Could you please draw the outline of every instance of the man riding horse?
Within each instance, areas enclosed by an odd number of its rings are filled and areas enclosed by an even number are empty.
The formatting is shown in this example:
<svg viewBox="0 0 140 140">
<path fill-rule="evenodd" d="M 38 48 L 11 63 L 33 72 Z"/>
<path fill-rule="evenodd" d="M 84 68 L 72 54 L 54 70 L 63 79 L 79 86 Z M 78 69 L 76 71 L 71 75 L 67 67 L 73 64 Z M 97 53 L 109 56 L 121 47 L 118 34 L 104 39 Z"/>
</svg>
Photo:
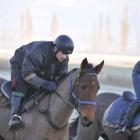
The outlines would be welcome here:
<svg viewBox="0 0 140 140">
<path fill-rule="evenodd" d="M 118 133 L 124 134 L 129 136 L 130 134 L 131 136 L 131 130 L 130 130 L 132 125 L 133 119 L 136 114 L 139 109 L 140 111 L 140 61 L 138 61 L 135 65 L 133 70 L 132 75 L 133 84 L 136 95 L 136 100 L 133 102 L 132 103 L 129 108 L 123 120 L 121 125 L 121 129 L 119 129 L 115 132 Z"/>
<path fill-rule="evenodd" d="M 38 41 L 32 42 L 17 49 L 15 52 L 14 56 L 12 57 L 10 61 L 11 65 L 11 74 L 12 88 L 11 111 L 11 118 L 9 124 L 9 128 L 14 128 L 21 125 L 22 121 L 20 112 L 20 108 L 22 101 L 25 96 L 27 96 L 29 89 L 41 90 L 47 93 L 51 93 L 55 91 L 56 87 L 56 79 L 58 79 L 63 76 L 67 74 L 68 68 L 68 63 L 69 59 L 68 54 L 72 53 L 74 48 L 74 44 L 72 40 L 69 36 L 65 35 L 60 35 L 54 40 L 56 41 Z"/>
</svg>

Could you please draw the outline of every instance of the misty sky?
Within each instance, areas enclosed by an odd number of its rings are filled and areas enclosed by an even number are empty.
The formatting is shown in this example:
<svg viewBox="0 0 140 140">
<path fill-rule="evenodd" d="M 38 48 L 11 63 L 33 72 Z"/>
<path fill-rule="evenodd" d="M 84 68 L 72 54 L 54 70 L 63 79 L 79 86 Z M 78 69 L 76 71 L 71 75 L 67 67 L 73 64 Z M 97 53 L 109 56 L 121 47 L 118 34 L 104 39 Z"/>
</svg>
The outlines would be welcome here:
<svg viewBox="0 0 140 140">
<path fill-rule="evenodd" d="M 58 19 L 59 34 L 63 33 L 71 35 L 76 40 L 78 45 L 86 45 L 89 40 L 90 36 L 93 32 L 98 30 L 100 22 L 102 19 L 102 24 L 106 24 L 108 17 L 109 19 L 110 29 L 111 33 L 117 40 L 119 32 L 119 28 L 121 20 L 127 12 L 127 18 L 129 25 L 129 38 L 130 42 L 129 43 L 131 47 L 134 43 L 135 45 L 134 40 L 136 40 L 136 35 L 140 33 L 140 0 L 11 0 L 13 1 L 7 0 L 0 0 L 0 29 L 12 29 L 10 28 L 17 30 L 19 27 L 21 15 L 27 10 L 29 10 L 31 14 L 33 22 L 33 39 L 46 39 L 46 35 L 49 38 L 50 29 L 53 15 L 56 12 Z"/>
<path fill-rule="evenodd" d="M 140 4 L 140 0 L 11 0 L 13 1 L 7 0 L 0 0 L 1 10 L 0 17 L 4 15 L 5 24 L 7 20 L 7 24 L 3 26 L 9 25 L 9 22 L 14 23 L 13 21 L 17 22 L 16 21 L 16 17 L 18 19 L 19 15 L 21 15 L 26 9 L 30 9 L 31 12 L 34 17 L 34 18 L 38 18 L 43 15 L 46 15 L 46 18 L 50 18 L 54 12 L 57 12 L 60 19 L 58 20 L 62 21 L 63 28 L 65 28 L 65 26 L 69 26 L 73 28 L 75 27 L 86 26 L 86 25 L 91 26 L 93 23 L 98 17 L 100 13 L 102 13 L 106 16 L 110 15 L 112 19 L 117 22 L 120 17 L 124 12 L 127 7 L 128 10 L 129 18 L 133 24 L 138 25 L 140 22 L 140 9 L 139 11 Z"/>
</svg>

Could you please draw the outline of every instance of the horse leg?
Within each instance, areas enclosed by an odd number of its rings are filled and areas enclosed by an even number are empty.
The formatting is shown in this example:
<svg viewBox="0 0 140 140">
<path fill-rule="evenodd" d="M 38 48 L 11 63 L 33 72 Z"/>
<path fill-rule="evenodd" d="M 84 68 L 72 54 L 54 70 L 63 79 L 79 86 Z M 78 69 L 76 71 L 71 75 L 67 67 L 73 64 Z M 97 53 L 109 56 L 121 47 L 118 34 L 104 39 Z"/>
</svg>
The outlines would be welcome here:
<svg viewBox="0 0 140 140">
<path fill-rule="evenodd" d="M 0 140 L 5 140 L 3 136 L 0 135 Z"/>
<path fill-rule="evenodd" d="M 133 131 L 133 135 L 131 137 L 133 138 L 130 140 L 140 140 L 140 129 L 139 129 L 135 131 Z"/>
<path fill-rule="evenodd" d="M 105 140 L 109 140 L 109 139 L 107 135 L 103 133 L 102 135 L 101 133 L 101 137 Z"/>
</svg>

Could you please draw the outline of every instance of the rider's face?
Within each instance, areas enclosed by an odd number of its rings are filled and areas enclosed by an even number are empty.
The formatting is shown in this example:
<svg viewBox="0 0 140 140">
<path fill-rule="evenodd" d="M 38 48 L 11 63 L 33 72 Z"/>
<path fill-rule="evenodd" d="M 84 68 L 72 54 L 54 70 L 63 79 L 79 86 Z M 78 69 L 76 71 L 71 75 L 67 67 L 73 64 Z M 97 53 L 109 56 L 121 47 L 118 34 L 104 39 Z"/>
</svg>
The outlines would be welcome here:
<svg viewBox="0 0 140 140">
<path fill-rule="evenodd" d="M 56 58 L 61 62 L 65 60 L 67 56 L 67 54 L 64 54 L 60 51 L 58 51 L 56 55 Z"/>
</svg>

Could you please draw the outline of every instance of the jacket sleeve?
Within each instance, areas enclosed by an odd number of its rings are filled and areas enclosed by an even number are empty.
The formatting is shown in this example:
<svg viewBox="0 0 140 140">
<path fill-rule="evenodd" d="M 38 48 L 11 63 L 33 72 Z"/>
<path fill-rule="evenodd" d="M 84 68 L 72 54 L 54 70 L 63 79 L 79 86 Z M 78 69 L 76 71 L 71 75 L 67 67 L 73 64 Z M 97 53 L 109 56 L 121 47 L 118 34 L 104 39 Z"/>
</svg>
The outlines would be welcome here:
<svg viewBox="0 0 140 140">
<path fill-rule="evenodd" d="M 40 53 L 36 53 L 32 51 L 29 53 L 28 53 L 24 59 L 22 66 L 22 76 L 24 80 L 32 86 L 38 89 L 39 89 L 41 85 L 45 82 L 45 79 L 42 78 L 37 75 L 37 72 L 39 72 L 42 64 L 43 62 L 43 57 L 40 55 L 38 54 Z"/>
</svg>

